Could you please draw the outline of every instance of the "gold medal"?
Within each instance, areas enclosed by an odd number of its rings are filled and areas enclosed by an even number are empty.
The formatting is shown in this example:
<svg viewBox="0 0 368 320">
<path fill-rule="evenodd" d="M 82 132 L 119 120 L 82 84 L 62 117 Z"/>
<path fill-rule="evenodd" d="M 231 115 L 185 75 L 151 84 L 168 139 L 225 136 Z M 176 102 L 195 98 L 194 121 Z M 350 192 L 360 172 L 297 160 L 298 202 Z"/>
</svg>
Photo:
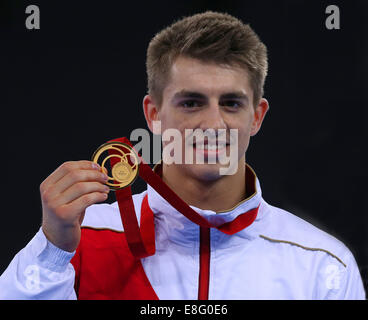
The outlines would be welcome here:
<svg viewBox="0 0 368 320">
<path fill-rule="evenodd" d="M 134 149 L 127 144 L 120 142 L 109 142 L 100 146 L 94 153 L 92 157 L 92 162 L 99 164 L 108 176 L 108 180 L 106 183 L 110 188 L 112 190 L 116 190 L 121 189 L 130 185 L 134 182 L 138 175 L 139 165 L 139 159 Z M 118 158 L 118 162 L 115 161 L 114 165 L 110 169 L 106 168 L 107 160 L 112 158 Z M 109 172 L 109 171 L 111 171 L 111 177 Z"/>
</svg>

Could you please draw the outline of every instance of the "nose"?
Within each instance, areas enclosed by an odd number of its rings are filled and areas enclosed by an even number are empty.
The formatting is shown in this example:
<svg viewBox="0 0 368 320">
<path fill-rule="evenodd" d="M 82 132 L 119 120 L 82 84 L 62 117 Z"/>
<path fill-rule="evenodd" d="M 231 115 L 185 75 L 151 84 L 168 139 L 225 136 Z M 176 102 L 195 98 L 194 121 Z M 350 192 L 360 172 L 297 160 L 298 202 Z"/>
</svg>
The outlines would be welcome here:
<svg viewBox="0 0 368 320">
<path fill-rule="evenodd" d="M 225 129 L 227 128 L 222 112 L 218 103 L 214 101 L 210 102 L 209 106 L 202 111 L 201 118 L 200 129 L 204 131 L 208 129 L 212 129 L 216 130 L 221 129 Z"/>
</svg>

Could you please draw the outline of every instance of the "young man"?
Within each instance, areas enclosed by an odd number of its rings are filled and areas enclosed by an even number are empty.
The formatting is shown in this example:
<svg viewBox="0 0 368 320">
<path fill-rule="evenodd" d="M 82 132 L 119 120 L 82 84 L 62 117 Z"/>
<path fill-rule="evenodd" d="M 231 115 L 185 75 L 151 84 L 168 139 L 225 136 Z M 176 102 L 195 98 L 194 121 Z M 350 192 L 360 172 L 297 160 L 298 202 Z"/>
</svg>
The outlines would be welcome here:
<svg viewBox="0 0 368 320">
<path fill-rule="evenodd" d="M 175 193 L 211 224 L 212 228 L 201 227 L 186 218 L 148 184 L 145 192 L 133 196 L 134 206 L 143 234 L 145 213 L 153 212 L 156 253 L 141 259 L 134 258 L 128 247 L 117 204 L 94 204 L 107 198 L 106 176 L 99 167 L 88 161 L 65 162 L 43 182 L 40 187 L 43 209 L 43 223 L 39 231 L 27 246 L 17 254 L 0 279 L 0 298 L 5 299 L 285 299 L 365 299 L 365 293 L 354 257 L 341 242 L 290 213 L 270 205 L 262 199 L 260 185 L 255 173 L 244 161 L 250 138 L 258 132 L 269 106 L 263 95 L 263 87 L 267 71 L 267 57 L 266 48 L 251 28 L 230 15 L 207 12 L 182 19 L 155 36 L 150 43 L 147 56 L 148 92 L 143 101 L 144 112 L 149 128 L 154 131 L 153 121 L 160 121 L 162 132 L 174 128 L 181 133 L 184 159 L 189 150 L 207 159 L 211 156 L 218 160 L 213 163 L 166 163 L 165 159 L 153 169 Z M 236 170 L 231 174 L 221 174 L 220 155 L 228 152 L 234 144 L 237 149 Z M 218 133 L 203 140 L 190 143 L 185 139 L 187 129 L 205 131 L 209 129 L 227 133 L 221 137 Z M 232 140 L 231 130 L 236 130 L 237 139 Z"/>
</svg>

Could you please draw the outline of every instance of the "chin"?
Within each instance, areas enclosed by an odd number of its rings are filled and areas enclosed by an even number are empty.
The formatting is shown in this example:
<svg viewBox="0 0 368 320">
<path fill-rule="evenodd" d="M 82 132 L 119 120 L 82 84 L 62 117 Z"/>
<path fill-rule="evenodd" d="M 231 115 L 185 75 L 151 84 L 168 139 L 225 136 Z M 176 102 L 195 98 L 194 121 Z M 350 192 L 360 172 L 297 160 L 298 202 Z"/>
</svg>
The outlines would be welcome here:
<svg viewBox="0 0 368 320">
<path fill-rule="evenodd" d="M 222 178 L 224 176 L 220 174 L 220 171 L 221 165 L 217 164 L 186 164 L 188 165 L 184 165 L 187 172 L 190 175 L 194 178 L 200 181 L 209 182 L 214 182 Z"/>
</svg>

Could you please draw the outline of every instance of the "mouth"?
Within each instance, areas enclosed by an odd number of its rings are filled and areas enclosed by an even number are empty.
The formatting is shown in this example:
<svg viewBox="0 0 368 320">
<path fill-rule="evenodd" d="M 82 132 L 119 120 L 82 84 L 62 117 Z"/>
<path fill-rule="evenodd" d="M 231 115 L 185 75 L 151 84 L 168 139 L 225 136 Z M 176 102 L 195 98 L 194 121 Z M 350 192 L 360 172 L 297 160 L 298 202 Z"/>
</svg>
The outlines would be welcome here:
<svg viewBox="0 0 368 320">
<path fill-rule="evenodd" d="M 193 149 L 197 152 L 201 153 L 205 156 L 213 155 L 218 156 L 225 154 L 227 150 L 230 145 L 230 143 L 225 141 L 218 141 L 220 140 L 214 141 L 210 141 L 206 140 L 204 141 L 194 142 L 192 146 L 193 146 Z"/>
</svg>

